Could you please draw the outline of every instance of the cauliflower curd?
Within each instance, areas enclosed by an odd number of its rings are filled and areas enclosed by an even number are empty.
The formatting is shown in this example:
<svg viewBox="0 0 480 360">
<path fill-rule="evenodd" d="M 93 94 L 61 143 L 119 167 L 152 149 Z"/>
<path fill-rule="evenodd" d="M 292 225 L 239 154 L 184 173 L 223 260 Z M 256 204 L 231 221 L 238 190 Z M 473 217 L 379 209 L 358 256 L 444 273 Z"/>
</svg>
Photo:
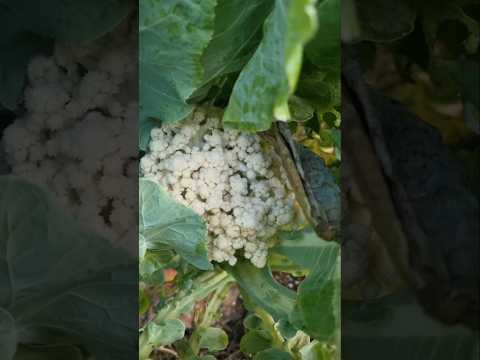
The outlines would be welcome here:
<svg viewBox="0 0 480 360">
<path fill-rule="evenodd" d="M 220 262 L 228 262 L 231 266 L 237 262 L 236 250 L 243 249 L 245 258 L 249 259 L 256 267 L 262 267 L 266 264 L 269 238 L 282 226 L 288 224 L 293 220 L 295 199 L 284 170 L 278 167 L 274 169 L 271 158 L 262 151 L 261 140 L 258 135 L 244 133 L 231 129 L 222 129 L 219 111 L 206 112 L 205 108 L 198 108 L 185 122 L 165 125 L 152 129 L 149 151 L 140 161 L 140 171 L 143 176 L 154 179 L 179 202 L 190 208 L 203 217 L 207 225 L 209 255 L 211 259 Z"/>
<path fill-rule="evenodd" d="M 31 61 L 28 68 L 28 85 L 25 91 L 25 114 L 5 130 L 3 140 L 6 155 L 13 174 L 22 177 L 50 190 L 69 213 L 86 227 L 118 244 L 131 248 L 137 248 L 137 192 L 138 172 L 136 135 L 138 122 L 137 81 L 137 33 L 135 24 L 128 23 L 121 26 L 114 32 L 87 45 L 57 43 L 52 57 L 38 56 Z"/>
</svg>

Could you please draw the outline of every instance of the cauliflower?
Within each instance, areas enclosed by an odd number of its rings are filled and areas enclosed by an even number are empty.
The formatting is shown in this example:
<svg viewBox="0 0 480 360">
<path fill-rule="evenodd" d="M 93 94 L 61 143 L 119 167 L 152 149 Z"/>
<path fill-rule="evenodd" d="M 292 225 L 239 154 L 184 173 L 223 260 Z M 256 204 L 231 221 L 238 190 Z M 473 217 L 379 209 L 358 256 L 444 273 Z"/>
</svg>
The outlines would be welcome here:
<svg viewBox="0 0 480 360">
<path fill-rule="evenodd" d="M 204 108 L 198 108 L 186 121 L 179 124 L 168 124 L 151 130 L 151 140 L 148 151 L 140 160 L 141 175 L 157 181 L 172 197 L 204 218 L 208 231 L 208 246 L 210 259 L 219 262 L 228 262 L 231 266 L 237 262 L 236 251 L 243 249 L 244 257 L 260 268 L 266 265 L 269 240 L 279 228 L 292 222 L 294 214 L 294 197 L 283 168 L 276 169 L 279 177 L 275 175 L 271 158 L 262 151 L 261 140 L 259 136 L 220 127 L 220 112 L 207 114 Z"/>
<path fill-rule="evenodd" d="M 85 226 L 116 243 L 135 250 L 137 246 L 136 239 L 138 166 L 136 161 L 137 155 L 136 134 L 138 104 L 136 95 L 137 59 L 137 25 L 127 20 L 113 32 L 89 44 L 67 44 L 57 43 L 52 57 L 40 56 L 33 58 L 28 67 L 28 83 L 25 93 L 25 103 L 26 113 L 4 131 L 3 144 L 7 159 L 13 173 L 47 188 L 68 211 Z"/>
</svg>

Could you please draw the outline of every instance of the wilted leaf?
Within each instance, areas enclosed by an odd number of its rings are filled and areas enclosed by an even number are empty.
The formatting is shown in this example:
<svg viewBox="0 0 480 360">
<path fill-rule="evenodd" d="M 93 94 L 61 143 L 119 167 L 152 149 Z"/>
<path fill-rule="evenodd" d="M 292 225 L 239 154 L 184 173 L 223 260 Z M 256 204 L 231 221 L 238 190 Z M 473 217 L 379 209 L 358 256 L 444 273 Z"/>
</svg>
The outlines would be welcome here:
<svg viewBox="0 0 480 360">
<path fill-rule="evenodd" d="M 279 123 L 278 125 L 279 131 L 283 139 L 292 153 L 295 164 L 302 181 L 304 190 L 308 198 L 310 210 L 310 215 L 316 230 L 323 239 L 331 240 L 339 230 L 341 217 L 340 190 L 333 176 L 325 165 L 323 160 L 318 156 L 302 145 L 297 143 L 286 125 Z"/>
</svg>

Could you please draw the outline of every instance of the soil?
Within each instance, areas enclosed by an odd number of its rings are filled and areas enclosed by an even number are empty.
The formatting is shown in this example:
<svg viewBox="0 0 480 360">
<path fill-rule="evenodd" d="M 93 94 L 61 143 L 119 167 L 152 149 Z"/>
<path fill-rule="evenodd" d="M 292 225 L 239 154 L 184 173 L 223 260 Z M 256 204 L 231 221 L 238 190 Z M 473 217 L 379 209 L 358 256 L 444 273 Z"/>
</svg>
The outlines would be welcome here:
<svg viewBox="0 0 480 360">
<path fill-rule="evenodd" d="M 298 288 L 301 283 L 304 279 L 306 277 L 296 277 L 288 273 L 282 272 L 273 272 L 273 276 L 279 283 L 288 288 L 292 290 L 297 291 Z"/>
<path fill-rule="evenodd" d="M 250 359 L 245 354 L 241 353 L 239 347 L 240 341 L 245 332 L 243 324 L 243 320 L 246 315 L 246 311 L 243 304 L 238 287 L 234 286 L 227 297 L 226 297 L 221 310 L 223 315 L 220 321 L 218 321 L 216 325 L 224 329 L 227 333 L 229 337 L 229 345 L 225 350 L 215 355 L 218 360 L 237 360 Z"/>
<path fill-rule="evenodd" d="M 214 326 L 221 328 L 227 333 L 229 340 L 229 346 L 224 350 L 215 354 L 215 358 L 219 360 L 246 360 L 251 358 L 240 352 L 239 344 L 241 339 L 245 332 L 243 325 L 243 320 L 247 312 L 244 306 L 237 286 L 232 286 L 222 305 L 220 310 L 222 314 Z M 158 360 L 172 360 L 179 359 L 173 346 L 169 346 L 158 349 L 154 354 L 153 359 Z M 194 325 L 195 311 L 191 314 L 185 315 L 180 319 L 186 324 L 187 332 L 191 332 L 191 330 Z M 197 303 L 196 307 L 198 310 L 205 306 L 206 301 L 202 301 Z"/>
</svg>

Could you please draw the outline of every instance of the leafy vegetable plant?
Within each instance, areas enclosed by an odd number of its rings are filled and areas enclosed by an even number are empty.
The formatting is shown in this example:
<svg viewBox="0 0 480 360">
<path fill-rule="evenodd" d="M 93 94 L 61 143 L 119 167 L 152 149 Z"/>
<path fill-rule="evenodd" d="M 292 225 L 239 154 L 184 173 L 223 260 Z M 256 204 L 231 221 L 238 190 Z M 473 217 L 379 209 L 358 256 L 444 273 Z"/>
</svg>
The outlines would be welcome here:
<svg viewBox="0 0 480 360">
<path fill-rule="evenodd" d="M 340 2 L 336 0 L 255 0 L 243 1 L 209 0 L 200 2 L 144 0 L 140 2 L 140 140 L 139 234 L 140 248 L 140 330 L 139 351 L 141 359 L 153 359 L 160 353 L 187 359 L 219 359 L 238 355 L 260 359 L 339 359 L 340 283 L 339 245 L 340 201 L 338 182 L 339 149 L 340 25 Z M 226 306 L 233 303 L 240 306 L 238 318 L 227 326 Z"/>
</svg>

